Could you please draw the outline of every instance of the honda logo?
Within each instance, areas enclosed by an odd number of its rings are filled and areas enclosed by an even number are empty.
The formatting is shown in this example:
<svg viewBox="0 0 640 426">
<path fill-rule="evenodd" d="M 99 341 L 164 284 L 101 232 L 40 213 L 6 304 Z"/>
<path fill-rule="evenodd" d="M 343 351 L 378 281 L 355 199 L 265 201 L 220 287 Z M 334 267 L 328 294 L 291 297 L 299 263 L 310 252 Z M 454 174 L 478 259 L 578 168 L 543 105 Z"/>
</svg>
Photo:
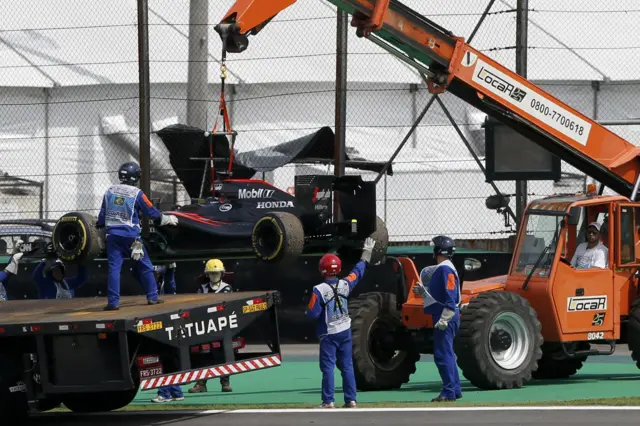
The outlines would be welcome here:
<svg viewBox="0 0 640 426">
<path fill-rule="evenodd" d="M 287 208 L 291 208 L 295 207 L 292 201 L 269 201 L 265 202 L 258 202 L 257 204 L 257 208 L 260 209 Z"/>
</svg>

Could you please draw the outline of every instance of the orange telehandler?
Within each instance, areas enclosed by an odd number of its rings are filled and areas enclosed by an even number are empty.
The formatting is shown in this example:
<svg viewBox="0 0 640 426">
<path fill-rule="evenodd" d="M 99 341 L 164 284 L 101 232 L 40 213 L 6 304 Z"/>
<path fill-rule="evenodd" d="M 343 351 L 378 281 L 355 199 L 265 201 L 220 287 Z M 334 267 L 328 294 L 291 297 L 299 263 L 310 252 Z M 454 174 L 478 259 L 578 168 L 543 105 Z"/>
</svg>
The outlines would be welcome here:
<svg viewBox="0 0 640 426">
<path fill-rule="evenodd" d="M 638 297 L 638 271 L 640 267 L 640 203 L 635 202 L 640 182 L 640 149 L 465 43 L 464 39 L 456 36 L 399 2 L 392 0 L 328 0 L 351 15 L 358 36 L 365 37 L 416 68 L 423 76 L 431 93 L 438 94 L 447 91 L 510 127 L 601 183 L 600 194 L 591 184 L 587 193 L 553 196 L 533 201 L 527 206 L 517 237 L 508 275 L 463 284 L 461 327 L 455 342 L 459 368 L 472 384 L 483 389 L 516 389 L 532 378 L 561 378 L 575 374 L 588 356 L 613 354 L 617 343 L 627 343 L 634 360 L 640 368 L 640 301 Z M 353 321 L 354 356 L 357 384 L 360 390 L 393 389 L 407 382 L 421 353 L 430 353 L 431 317 L 423 313 L 422 302 L 410 289 L 419 281 L 419 273 L 410 258 L 391 259 L 399 272 L 399 294 L 365 293 L 351 301 L 350 309 Z M 248 36 L 257 34 L 278 13 L 296 0 L 238 0 L 215 28 L 223 40 L 223 53 L 240 53 L 248 47 Z M 579 243 L 584 242 L 588 224 L 596 221 L 602 224 L 602 242 L 608 249 L 607 268 L 576 269 L 570 262 Z M 605 186 L 621 195 L 601 196 Z M 591 348 L 596 345 L 609 345 L 605 350 Z"/>
</svg>

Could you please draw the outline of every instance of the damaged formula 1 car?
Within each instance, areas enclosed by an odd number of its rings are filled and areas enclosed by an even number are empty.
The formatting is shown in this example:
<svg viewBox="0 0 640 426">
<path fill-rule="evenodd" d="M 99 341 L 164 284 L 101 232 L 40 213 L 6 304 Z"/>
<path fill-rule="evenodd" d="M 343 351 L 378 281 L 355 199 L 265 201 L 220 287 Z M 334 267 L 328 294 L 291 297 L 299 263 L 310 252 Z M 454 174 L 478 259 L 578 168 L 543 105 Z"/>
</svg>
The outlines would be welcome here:
<svg viewBox="0 0 640 426">
<path fill-rule="evenodd" d="M 293 163 L 331 163 L 334 153 L 334 134 L 330 128 L 325 127 L 310 135 L 269 148 L 236 154 L 225 135 L 214 134 L 178 123 L 156 132 L 169 151 L 171 165 L 191 198 L 191 204 L 180 205 L 165 213 L 177 216 L 179 225 L 170 227 L 151 226 L 149 236 L 143 240 L 153 262 L 220 256 L 254 256 L 263 261 L 280 264 L 289 264 L 303 254 L 335 252 L 347 258 L 359 255 L 364 239 L 370 236 L 376 240 L 376 247 L 372 257 L 373 264 L 383 260 L 388 244 L 388 234 L 385 224 L 376 214 L 375 183 L 364 181 L 361 176 L 295 175 L 295 195 L 252 176 Z M 77 263 L 104 256 L 104 236 L 95 226 L 96 218 L 85 213 L 71 211 L 59 219 L 53 231 L 53 241 L 58 255 L 66 261 Z M 384 164 L 346 157 L 346 167 L 392 174 L 390 167 L 385 169 Z M 333 204 L 337 194 L 342 219 L 334 219 Z M 205 197 L 205 188 L 212 188 L 211 196 Z"/>
</svg>

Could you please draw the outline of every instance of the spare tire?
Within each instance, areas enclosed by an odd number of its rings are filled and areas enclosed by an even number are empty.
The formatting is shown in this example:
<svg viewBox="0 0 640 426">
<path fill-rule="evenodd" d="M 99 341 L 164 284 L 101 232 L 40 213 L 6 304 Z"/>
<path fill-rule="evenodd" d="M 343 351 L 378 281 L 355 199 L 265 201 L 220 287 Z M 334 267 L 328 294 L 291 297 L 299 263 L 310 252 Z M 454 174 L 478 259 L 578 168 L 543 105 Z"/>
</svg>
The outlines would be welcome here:
<svg viewBox="0 0 640 426">
<path fill-rule="evenodd" d="M 262 217 L 255 223 L 252 233 L 252 244 L 254 252 L 259 259 L 270 262 L 281 264 L 289 264 L 293 262 L 302 254 L 304 246 L 304 232 L 302 224 L 296 216 L 290 213 L 284 212 L 269 212 Z"/>
<path fill-rule="evenodd" d="M 64 215 L 58 220 L 53 230 L 52 239 L 54 249 L 59 258 L 70 263 L 83 263 L 92 260 L 100 255 L 104 251 L 105 243 L 103 235 L 96 227 L 96 218 L 84 212 L 72 212 Z"/>
</svg>

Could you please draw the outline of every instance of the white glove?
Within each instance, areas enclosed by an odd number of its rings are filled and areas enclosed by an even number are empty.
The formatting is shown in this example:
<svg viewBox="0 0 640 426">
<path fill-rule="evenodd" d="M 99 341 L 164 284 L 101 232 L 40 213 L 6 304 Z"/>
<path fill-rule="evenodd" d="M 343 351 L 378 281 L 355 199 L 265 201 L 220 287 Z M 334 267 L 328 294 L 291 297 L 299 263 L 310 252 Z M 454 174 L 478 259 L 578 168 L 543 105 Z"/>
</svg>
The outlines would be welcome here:
<svg viewBox="0 0 640 426">
<path fill-rule="evenodd" d="M 168 265 L 169 270 L 170 269 L 176 269 L 176 263 L 174 262 Z"/>
<path fill-rule="evenodd" d="M 161 219 L 160 226 L 162 226 L 169 225 L 174 226 L 178 224 L 178 218 L 174 215 L 168 215 L 162 214 Z"/>
<path fill-rule="evenodd" d="M 449 321 L 454 318 L 455 314 L 455 312 L 445 308 L 442 313 L 439 320 L 436 324 L 435 327 L 442 331 L 446 330 L 448 326 Z"/>
<path fill-rule="evenodd" d="M 20 239 L 15 242 L 13 253 L 14 254 L 21 252 L 24 250 L 24 241 L 23 241 Z"/>
<path fill-rule="evenodd" d="M 138 241 L 136 241 L 132 244 L 131 248 L 132 250 L 131 254 L 131 258 L 135 261 L 137 261 L 144 257 L 144 252 L 142 243 Z"/>
<path fill-rule="evenodd" d="M 21 257 L 25 254 L 20 252 L 15 254 L 11 256 L 10 261 L 6 268 L 5 267 L 5 272 L 15 275 L 17 274 L 18 270 L 18 265 L 21 258 Z"/>
<path fill-rule="evenodd" d="M 369 237 L 364 241 L 363 250 L 361 257 L 361 260 L 363 260 L 369 263 L 371 259 L 372 251 L 375 245 L 375 241 L 371 238 Z"/>
<path fill-rule="evenodd" d="M 426 293 L 426 289 L 419 283 L 418 283 L 414 286 L 413 287 L 413 291 L 416 296 L 418 296 L 423 297 Z"/>
</svg>

